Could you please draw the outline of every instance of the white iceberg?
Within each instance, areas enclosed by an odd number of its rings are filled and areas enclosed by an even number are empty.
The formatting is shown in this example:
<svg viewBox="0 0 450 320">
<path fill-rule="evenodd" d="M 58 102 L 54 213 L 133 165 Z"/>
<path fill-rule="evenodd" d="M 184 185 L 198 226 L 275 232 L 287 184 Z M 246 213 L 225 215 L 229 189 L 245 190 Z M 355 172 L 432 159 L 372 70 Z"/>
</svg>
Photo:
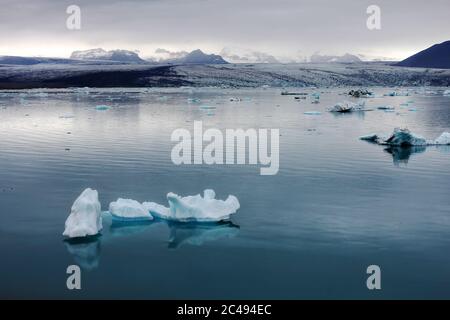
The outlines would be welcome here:
<svg viewBox="0 0 450 320">
<path fill-rule="evenodd" d="M 365 104 L 364 102 L 355 104 L 356 103 L 348 102 L 340 102 L 342 103 L 338 103 L 332 107 L 327 110 L 330 112 L 334 112 L 343 113 L 359 111 L 363 111 L 365 110 L 364 108 Z"/>
<path fill-rule="evenodd" d="M 151 215 L 146 207 L 137 201 L 136 200 L 119 198 L 118 200 L 109 204 L 109 211 L 113 218 L 120 219 L 129 220 L 127 219 L 136 220 L 153 220 L 153 216 Z"/>
<path fill-rule="evenodd" d="M 443 132 L 438 138 L 434 140 L 434 144 L 437 145 L 450 145 L 450 133 L 448 132 Z"/>
<path fill-rule="evenodd" d="M 384 137 L 377 134 L 371 134 L 359 137 L 362 140 L 373 142 L 382 145 L 386 145 L 403 147 L 418 146 L 443 145 L 450 145 L 450 133 L 444 131 L 436 140 L 428 140 L 423 137 L 413 133 L 407 129 L 395 128 L 393 133 L 388 137 Z"/>
<path fill-rule="evenodd" d="M 72 206 L 70 215 L 68 217 L 65 223 L 65 228 L 63 235 L 71 238 L 91 236 L 99 233 L 102 228 L 101 207 L 98 197 L 98 192 L 87 187 L 75 201 Z"/>
<path fill-rule="evenodd" d="M 203 198 L 200 194 L 193 196 L 181 197 L 173 193 L 167 193 L 167 199 L 169 203 L 169 208 L 153 202 L 144 202 L 143 204 L 150 213 L 160 218 L 173 221 L 188 222 L 188 221 L 211 222 L 221 221 L 230 219 L 231 214 L 233 214 L 241 207 L 238 200 L 234 195 L 229 195 L 225 201 L 216 199 L 214 190 L 206 189 Z"/>
</svg>

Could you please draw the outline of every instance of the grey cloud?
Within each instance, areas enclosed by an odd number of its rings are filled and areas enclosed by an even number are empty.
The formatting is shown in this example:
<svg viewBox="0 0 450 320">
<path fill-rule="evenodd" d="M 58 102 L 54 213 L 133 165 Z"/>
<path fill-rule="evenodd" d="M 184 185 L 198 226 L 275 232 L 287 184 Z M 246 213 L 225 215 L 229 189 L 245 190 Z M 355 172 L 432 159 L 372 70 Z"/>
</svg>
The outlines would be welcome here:
<svg viewBox="0 0 450 320">
<path fill-rule="evenodd" d="M 49 49 L 60 46 L 61 51 L 67 52 L 67 56 L 81 44 L 84 49 L 91 47 L 123 48 L 128 50 L 139 49 L 144 57 L 152 55 L 156 48 L 169 48 L 172 52 L 185 51 L 201 48 L 207 52 L 219 52 L 225 46 L 242 46 L 274 56 L 295 56 L 298 50 L 311 54 L 317 50 L 330 55 L 359 52 L 365 54 L 389 56 L 417 50 L 448 39 L 450 2 L 446 0 L 415 1 L 399 0 L 376 0 L 382 11 L 382 30 L 370 32 L 366 27 L 366 8 L 375 2 L 371 0 L 342 0 L 338 2 L 319 0 L 162 0 L 145 1 L 131 0 L 124 1 L 90 0 L 1 0 L 0 21 L 0 54 L 30 47 L 47 44 Z M 69 4 L 78 4 L 82 10 L 82 31 L 68 31 L 65 26 L 67 15 L 65 11 Z"/>
</svg>

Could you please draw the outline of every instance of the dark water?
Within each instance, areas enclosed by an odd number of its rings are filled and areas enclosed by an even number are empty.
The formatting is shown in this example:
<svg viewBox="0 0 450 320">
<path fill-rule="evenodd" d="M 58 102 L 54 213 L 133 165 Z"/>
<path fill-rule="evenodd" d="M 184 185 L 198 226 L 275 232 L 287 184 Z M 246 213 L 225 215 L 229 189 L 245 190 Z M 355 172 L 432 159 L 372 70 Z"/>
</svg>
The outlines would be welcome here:
<svg viewBox="0 0 450 320">
<path fill-rule="evenodd" d="M 321 90 L 321 104 L 311 104 L 309 99 L 296 101 L 274 89 L 236 90 L 213 89 L 141 90 L 92 90 L 88 92 L 56 90 L 45 94 L 33 92 L 0 92 L 0 298 L 393 298 L 450 298 L 450 149 L 445 147 L 391 150 L 359 140 L 359 136 L 373 132 L 390 133 L 396 127 L 406 127 L 428 138 L 433 138 L 450 129 L 450 97 L 424 92 L 413 93 L 409 96 L 366 99 L 367 106 L 394 105 L 397 112 L 373 111 L 355 114 L 336 115 L 326 112 L 326 108 L 348 98 L 340 95 L 345 89 Z M 105 217 L 103 234 L 89 242 L 73 243 L 65 242 L 61 232 L 73 202 L 86 186 L 98 190 L 103 211 L 118 197 L 165 203 L 165 195 L 171 191 L 181 195 L 192 195 L 211 187 L 222 200 L 230 193 L 240 199 L 241 209 L 233 216 L 231 224 L 209 225 L 155 223 L 145 224 L 118 224 Z M 193 129 L 194 120 L 202 120 L 205 128 L 280 128 L 280 170 L 276 176 L 261 176 L 256 165 L 193 165 L 175 166 L 170 159 L 172 131 L 177 128 Z M 82 290 L 69 291 L 66 287 L 66 267 L 75 263 L 82 267 Z M 382 290 L 370 292 L 366 286 L 366 267 L 372 264 L 380 265 L 382 273 Z M 321 110 L 321 116 L 304 115 L 304 111 Z M 95 105 L 111 105 L 108 111 L 96 111 Z M 378 87 L 375 92 L 382 94 L 392 89 Z M 201 103 L 188 103 L 187 98 L 200 98 Z M 229 97 L 241 97 L 241 102 L 230 102 Z M 201 105 L 215 106 L 212 110 L 202 110 Z M 408 107 L 400 105 L 412 100 Z"/>
</svg>

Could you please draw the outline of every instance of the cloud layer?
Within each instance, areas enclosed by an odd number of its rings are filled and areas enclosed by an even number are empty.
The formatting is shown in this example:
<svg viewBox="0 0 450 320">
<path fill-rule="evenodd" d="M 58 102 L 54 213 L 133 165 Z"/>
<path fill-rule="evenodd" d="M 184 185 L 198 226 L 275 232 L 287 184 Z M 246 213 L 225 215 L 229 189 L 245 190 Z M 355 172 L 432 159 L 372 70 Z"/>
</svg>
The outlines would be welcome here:
<svg viewBox="0 0 450 320">
<path fill-rule="evenodd" d="M 17 0 L 2 0 L 0 14 L 0 54 L 69 56 L 73 50 L 100 47 L 107 49 L 119 48 L 140 51 L 142 57 L 154 56 L 156 49 L 163 48 L 172 52 L 180 52 L 200 48 L 209 53 L 219 53 L 223 48 L 238 47 L 276 57 L 298 57 L 300 51 L 303 57 L 319 51 L 325 54 L 339 54 L 349 53 L 402 58 L 423 48 L 449 38 L 450 22 L 448 15 L 450 4 L 448 0 L 413 1 L 401 0 L 376 0 L 381 9 L 381 30 L 371 31 L 366 28 L 367 8 L 374 1 L 358 0 L 343 0 L 336 2 L 325 0 L 153 0 L 147 1 L 129 0 L 125 1 L 111 0 L 37 0 L 33 1 Z M 71 31 L 66 28 L 66 8 L 72 4 L 80 5 L 82 17 L 82 28 L 78 31 Z"/>
</svg>

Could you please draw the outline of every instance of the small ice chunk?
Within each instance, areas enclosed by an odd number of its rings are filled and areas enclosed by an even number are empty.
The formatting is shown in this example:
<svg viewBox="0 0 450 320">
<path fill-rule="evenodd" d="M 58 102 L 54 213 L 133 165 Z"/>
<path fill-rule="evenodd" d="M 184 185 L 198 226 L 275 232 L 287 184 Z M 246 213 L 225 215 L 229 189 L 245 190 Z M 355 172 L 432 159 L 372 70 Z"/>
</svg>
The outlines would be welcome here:
<svg viewBox="0 0 450 320">
<path fill-rule="evenodd" d="M 376 134 L 370 134 L 362 136 L 361 135 L 360 140 L 370 141 L 373 142 L 377 142 L 379 140 L 379 136 Z"/>
<path fill-rule="evenodd" d="M 198 98 L 189 98 L 187 99 L 188 103 L 200 103 L 201 100 Z"/>
<path fill-rule="evenodd" d="M 394 110 L 396 109 L 392 106 L 388 106 L 388 105 L 386 106 L 381 106 L 377 107 L 377 109 L 382 110 Z"/>
<path fill-rule="evenodd" d="M 321 115 L 321 112 L 317 111 L 307 111 L 303 113 L 306 115 Z"/>
<path fill-rule="evenodd" d="M 360 89 L 356 90 L 352 90 L 347 94 L 349 95 L 356 98 L 369 98 L 374 96 L 373 92 L 370 91 L 366 89 Z"/>
<path fill-rule="evenodd" d="M 390 92 L 383 95 L 385 96 L 389 96 L 393 97 L 398 96 L 409 96 L 409 93 L 405 91 L 392 91 L 394 92 Z"/>
<path fill-rule="evenodd" d="M 98 111 L 105 111 L 110 109 L 110 107 L 106 105 L 97 105 L 95 109 Z"/>
<path fill-rule="evenodd" d="M 199 107 L 200 109 L 205 110 L 213 110 L 217 108 L 215 106 L 203 105 Z"/>
<path fill-rule="evenodd" d="M 356 104 L 351 102 L 340 102 L 342 103 L 338 103 L 332 107 L 328 109 L 331 112 L 345 113 L 350 112 L 360 111 L 364 111 L 365 102 Z"/>
<path fill-rule="evenodd" d="M 235 196 L 229 195 L 225 201 L 215 199 L 215 191 L 208 189 L 204 191 L 203 198 L 200 194 L 193 196 L 181 197 L 173 193 L 168 193 L 167 198 L 169 204 L 169 208 L 152 202 L 146 202 L 142 204 L 150 211 L 150 213 L 163 219 L 185 222 L 191 221 L 206 222 L 210 222 L 227 220 L 239 209 L 240 205 L 238 200 Z"/>
<path fill-rule="evenodd" d="M 114 218 L 122 219 L 143 220 L 153 220 L 153 216 L 149 212 L 147 208 L 142 204 L 135 200 L 119 198 L 118 200 L 109 204 L 109 211 Z"/>
<path fill-rule="evenodd" d="M 434 144 L 439 145 L 450 145 L 450 133 L 448 132 L 443 132 L 438 138 L 434 140 Z"/>
<path fill-rule="evenodd" d="M 91 236 L 99 233 L 102 228 L 101 207 L 98 197 L 98 192 L 87 187 L 75 201 L 72 206 L 70 215 L 68 217 L 65 223 L 65 228 L 63 235 L 71 238 Z"/>
</svg>

